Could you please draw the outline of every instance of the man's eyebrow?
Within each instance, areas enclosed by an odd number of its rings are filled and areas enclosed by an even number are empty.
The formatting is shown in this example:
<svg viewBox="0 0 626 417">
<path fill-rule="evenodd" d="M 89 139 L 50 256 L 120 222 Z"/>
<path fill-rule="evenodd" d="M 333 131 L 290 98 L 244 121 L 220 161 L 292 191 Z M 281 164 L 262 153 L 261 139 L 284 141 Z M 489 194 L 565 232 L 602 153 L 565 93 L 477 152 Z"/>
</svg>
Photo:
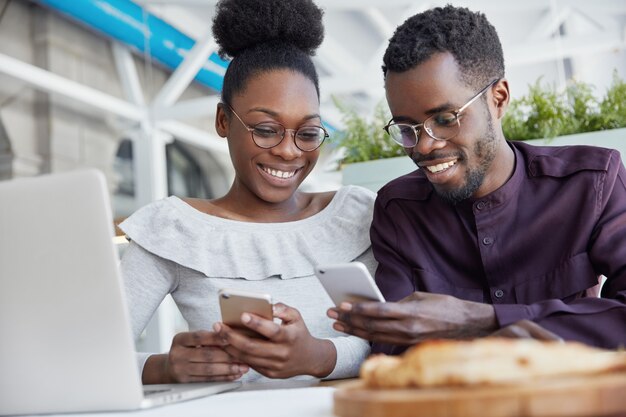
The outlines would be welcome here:
<svg viewBox="0 0 626 417">
<path fill-rule="evenodd" d="M 430 115 L 446 111 L 449 111 L 456 108 L 453 104 L 449 103 L 445 103 L 443 104 L 438 106 L 434 108 L 432 108 L 426 111 L 425 114 Z"/>
<path fill-rule="evenodd" d="M 280 116 L 279 113 L 269 109 L 261 107 L 255 107 L 248 110 L 247 113 L 259 112 L 264 113 L 275 118 L 277 118 Z M 305 120 L 316 119 L 321 119 L 320 115 L 316 113 L 312 114 L 306 115 L 301 119 Z"/>
<path fill-rule="evenodd" d="M 446 111 L 450 111 L 457 108 L 453 104 L 449 103 L 446 103 L 430 109 L 424 113 L 429 116 Z M 412 117 L 400 115 L 401 116 L 396 116 L 392 118 L 393 121 L 402 123 L 405 122 L 417 123 L 421 123 L 424 121 L 417 121 Z"/>
</svg>

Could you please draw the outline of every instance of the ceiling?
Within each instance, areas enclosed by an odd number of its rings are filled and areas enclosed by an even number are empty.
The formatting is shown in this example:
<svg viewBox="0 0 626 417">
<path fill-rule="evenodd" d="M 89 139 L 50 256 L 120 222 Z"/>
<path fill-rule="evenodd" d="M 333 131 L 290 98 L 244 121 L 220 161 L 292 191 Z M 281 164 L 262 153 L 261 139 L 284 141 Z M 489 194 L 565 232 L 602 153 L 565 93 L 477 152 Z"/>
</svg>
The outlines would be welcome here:
<svg viewBox="0 0 626 417">
<path fill-rule="evenodd" d="M 453 4 L 484 12 L 497 29 L 503 45 L 508 78 L 513 88 L 513 97 L 523 94 L 527 86 L 539 77 L 562 88 L 571 77 L 593 83 L 602 92 L 611 80 L 610 75 L 615 67 L 624 78 L 626 70 L 626 0 L 527 0 L 514 2 L 498 0 L 456 0 Z M 325 12 L 324 19 L 326 31 L 325 39 L 316 56 L 315 62 L 321 77 L 322 115 L 331 124 L 341 127 L 341 116 L 331 101 L 333 96 L 367 114 L 384 96 L 380 66 L 387 41 L 397 26 L 413 14 L 437 6 L 444 5 L 450 1 L 380 0 L 315 0 Z M 144 7 L 191 37 L 198 40 L 210 38 L 210 27 L 217 0 L 134 0 Z"/>
<path fill-rule="evenodd" d="M 211 132 L 198 126 L 194 119 L 213 120 L 218 95 L 214 92 L 196 99 L 181 98 L 194 77 L 217 47 L 211 36 L 211 24 L 217 0 L 133 0 L 138 4 L 195 40 L 196 44 L 183 61 L 149 102 L 141 87 L 130 49 L 117 42 L 111 42 L 113 57 L 125 96 L 121 98 L 39 68 L 8 55 L 0 54 L 0 72 L 26 82 L 40 90 L 59 95 L 132 122 L 152 141 L 141 142 L 153 147 L 145 152 L 151 160 L 147 163 L 143 182 L 150 184 L 151 191 L 146 201 L 164 195 L 163 143 L 174 137 L 208 150 L 227 159 L 227 147 Z M 455 0 L 454 4 L 485 13 L 500 34 L 505 56 L 506 72 L 513 98 L 526 94 L 527 86 L 539 80 L 562 89 L 571 78 L 596 85 L 596 94 L 602 95 L 611 82 L 613 72 L 617 70 L 622 79 L 626 78 L 626 0 L 529 0 L 517 1 L 491 0 Z M 451 0 L 314 0 L 325 12 L 324 19 L 326 36 L 314 59 L 320 75 L 322 118 L 332 126 L 341 129 L 343 118 L 333 102 L 334 97 L 364 116 L 370 115 L 375 105 L 385 101 L 380 66 L 387 41 L 397 26 L 410 16 L 433 7 L 446 5 Z M 152 168 L 161 166 L 158 176 Z"/>
</svg>

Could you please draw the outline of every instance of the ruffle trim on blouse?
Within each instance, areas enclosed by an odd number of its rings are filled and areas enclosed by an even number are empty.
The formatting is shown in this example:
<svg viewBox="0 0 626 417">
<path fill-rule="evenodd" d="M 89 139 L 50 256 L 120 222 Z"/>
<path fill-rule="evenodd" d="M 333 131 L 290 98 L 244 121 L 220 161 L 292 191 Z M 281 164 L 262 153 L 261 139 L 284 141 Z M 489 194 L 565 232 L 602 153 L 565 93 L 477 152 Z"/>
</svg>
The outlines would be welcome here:
<svg viewBox="0 0 626 417">
<path fill-rule="evenodd" d="M 253 223 L 225 219 L 200 212 L 177 197 L 170 197 L 145 206 L 119 225 L 128 237 L 148 251 L 158 256 L 202 273 L 208 277 L 239 278 L 250 280 L 261 280 L 271 277 L 288 279 L 312 275 L 314 265 L 353 261 L 370 247 L 369 232 L 375 194 L 368 190 L 355 186 L 346 186 L 339 189 L 327 207 L 313 216 L 302 220 L 282 223 Z"/>
</svg>

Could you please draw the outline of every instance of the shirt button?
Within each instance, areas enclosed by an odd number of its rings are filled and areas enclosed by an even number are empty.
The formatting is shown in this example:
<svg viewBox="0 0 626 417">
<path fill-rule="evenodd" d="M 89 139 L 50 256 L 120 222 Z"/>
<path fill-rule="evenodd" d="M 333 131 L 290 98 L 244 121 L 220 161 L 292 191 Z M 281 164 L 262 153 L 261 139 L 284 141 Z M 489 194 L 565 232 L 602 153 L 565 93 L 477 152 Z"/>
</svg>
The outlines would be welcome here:
<svg viewBox="0 0 626 417">
<path fill-rule="evenodd" d="M 493 244 L 494 240 L 493 238 L 489 237 L 484 237 L 482 241 L 484 245 L 489 245 Z"/>
<path fill-rule="evenodd" d="M 494 294 L 496 298 L 502 298 L 504 294 L 504 291 L 499 289 L 495 291 Z"/>
<path fill-rule="evenodd" d="M 477 203 L 476 207 L 478 210 L 482 210 L 486 207 L 486 203 L 483 201 L 481 201 Z"/>
</svg>

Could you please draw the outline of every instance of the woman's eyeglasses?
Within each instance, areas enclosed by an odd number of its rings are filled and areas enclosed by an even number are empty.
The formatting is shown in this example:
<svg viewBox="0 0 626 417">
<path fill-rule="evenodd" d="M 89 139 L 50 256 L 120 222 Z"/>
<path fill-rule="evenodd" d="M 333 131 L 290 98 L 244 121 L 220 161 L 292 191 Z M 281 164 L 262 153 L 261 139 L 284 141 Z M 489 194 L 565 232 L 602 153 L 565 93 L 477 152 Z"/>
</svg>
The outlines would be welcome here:
<svg viewBox="0 0 626 417">
<path fill-rule="evenodd" d="M 245 123 L 241 118 L 228 103 L 224 103 L 251 134 L 253 142 L 261 148 L 268 149 L 276 146 L 280 144 L 284 138 L 287 131 L 292 131 L 296 147 L 302 151 L 307 152 L 313 151 L 320 147 L 324 141 L 329 135 L 323 127 L 306 125 L 295 129 L 288 129 L 279 123 L 269 122 L 263 122 L 251 126 Z"/>
</svg>

